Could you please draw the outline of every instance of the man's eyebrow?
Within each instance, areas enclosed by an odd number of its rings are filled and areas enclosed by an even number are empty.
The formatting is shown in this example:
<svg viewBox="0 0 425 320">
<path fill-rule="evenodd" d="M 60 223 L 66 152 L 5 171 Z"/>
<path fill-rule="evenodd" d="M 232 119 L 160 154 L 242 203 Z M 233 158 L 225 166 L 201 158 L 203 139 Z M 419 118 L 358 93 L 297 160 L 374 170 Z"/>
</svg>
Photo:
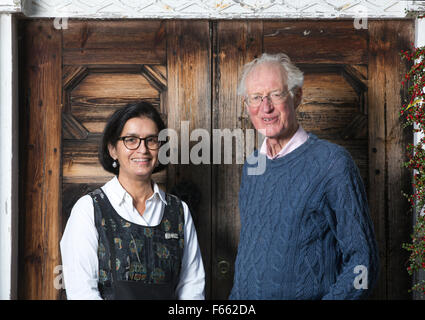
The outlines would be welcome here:
<svg viewBox="0 0 425 320">
<path fill-rule="evenodd" d="M 276 89 L 269 91 L 269 95 L 270 93 L 279 92 L 285 92 L 285 90 L 279 89 Z M 262 95 L 262 93 L 258 92 L 254 92 L 249 94 L 247 95 Z"/>
</svg>

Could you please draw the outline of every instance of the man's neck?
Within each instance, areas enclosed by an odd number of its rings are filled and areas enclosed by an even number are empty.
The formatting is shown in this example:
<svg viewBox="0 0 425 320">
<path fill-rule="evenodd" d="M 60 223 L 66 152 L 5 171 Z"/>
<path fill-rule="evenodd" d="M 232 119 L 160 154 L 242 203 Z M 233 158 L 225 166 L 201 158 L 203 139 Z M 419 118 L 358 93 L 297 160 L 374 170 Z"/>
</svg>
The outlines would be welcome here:
<svg viewBox="0 0 425 320">
<path fill-rule="evenodd" d="M 270 137 L 267 138 L 267 150 L 268 154 L 272 157 L 276 156 L 288 143 L 290 141 L 297 131 L 299 127 L 299 126 L 298 122 L 284 137 L 278 137 L 274 138 Z"/>
</svg>

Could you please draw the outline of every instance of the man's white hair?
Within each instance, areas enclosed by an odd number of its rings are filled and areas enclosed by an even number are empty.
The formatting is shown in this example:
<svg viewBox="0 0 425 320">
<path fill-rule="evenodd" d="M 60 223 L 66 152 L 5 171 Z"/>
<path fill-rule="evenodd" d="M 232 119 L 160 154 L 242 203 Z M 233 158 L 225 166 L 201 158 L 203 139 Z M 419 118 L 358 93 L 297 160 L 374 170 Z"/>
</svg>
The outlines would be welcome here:
<svg viewBox="0 0 425 320">
<path fill-rule="evenodd" d="M 242 96 L 246 96 L 246 87 L 245 85 L 246 79 L 250 72 L 256 67 L 264 63 L 277 63 L 281 65 L 287 74 L 287 79 L 283 79 L 287 81 L 288 91 L 298 87 L 301 88 L 303 84 L 304 79 L 303 72 L 291 62 L 290 58 L 286 54 L 282 53 L 274 54 L 263 53 L 260 57 L 244 65 L 237 90 L 238 94 Z M 294 94 L 290 91 L 291 95 Z"/>
</svg>

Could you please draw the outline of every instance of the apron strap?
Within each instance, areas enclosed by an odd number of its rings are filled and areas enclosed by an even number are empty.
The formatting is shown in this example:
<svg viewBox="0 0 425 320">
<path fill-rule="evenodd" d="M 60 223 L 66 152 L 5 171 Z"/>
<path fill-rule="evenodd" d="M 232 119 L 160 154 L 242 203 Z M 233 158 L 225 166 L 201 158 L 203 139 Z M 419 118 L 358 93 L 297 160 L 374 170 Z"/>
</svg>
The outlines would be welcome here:
<svg viewBox="0 0 425 320">
<path fill-rule="evenodd" d="M 105 206 L 105 202 L 101 200 L 107 199 L 107 198 L 102 189 L 100 187 L 90 194 L 94 201 L 94 197 L 100 197 L 99 201 L 94 202 L 95 209 L 99 210 L 100 216 L 104 218 L 107 230 L 106 234 L 109 245 L 110 256 L 111 266 L 112 281 L 111 285 L 114 286 L 117 282 L 118 279 L 116 269 L 116 253 L 114 240 L 113 240 L 111 220 L 112 218 L 109 212 Z"/>
</svg>

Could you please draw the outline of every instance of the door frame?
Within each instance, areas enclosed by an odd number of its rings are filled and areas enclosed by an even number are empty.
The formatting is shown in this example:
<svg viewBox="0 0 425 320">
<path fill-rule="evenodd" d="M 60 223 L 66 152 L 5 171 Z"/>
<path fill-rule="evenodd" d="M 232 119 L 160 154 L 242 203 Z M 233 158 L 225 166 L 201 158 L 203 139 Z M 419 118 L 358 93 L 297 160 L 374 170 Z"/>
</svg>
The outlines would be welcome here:
<svg viewBox="0 0 425 320">
<path fill-rule="evenodd" d="M 18 98 L 18 67 L 17 44 L 17 22 L 15 16 L 11 13 L 2 13 L 0 8 L 0 30 L 1 36 L 0 49 L 0 147 L 2 151 L 0 155 L 0 269 L 0 300 L 13 299 L 17 299 L 18 267 L 18 225 L 19 203 L 18 195 L 19 183 L 19 151 Z"/>
</svg>

